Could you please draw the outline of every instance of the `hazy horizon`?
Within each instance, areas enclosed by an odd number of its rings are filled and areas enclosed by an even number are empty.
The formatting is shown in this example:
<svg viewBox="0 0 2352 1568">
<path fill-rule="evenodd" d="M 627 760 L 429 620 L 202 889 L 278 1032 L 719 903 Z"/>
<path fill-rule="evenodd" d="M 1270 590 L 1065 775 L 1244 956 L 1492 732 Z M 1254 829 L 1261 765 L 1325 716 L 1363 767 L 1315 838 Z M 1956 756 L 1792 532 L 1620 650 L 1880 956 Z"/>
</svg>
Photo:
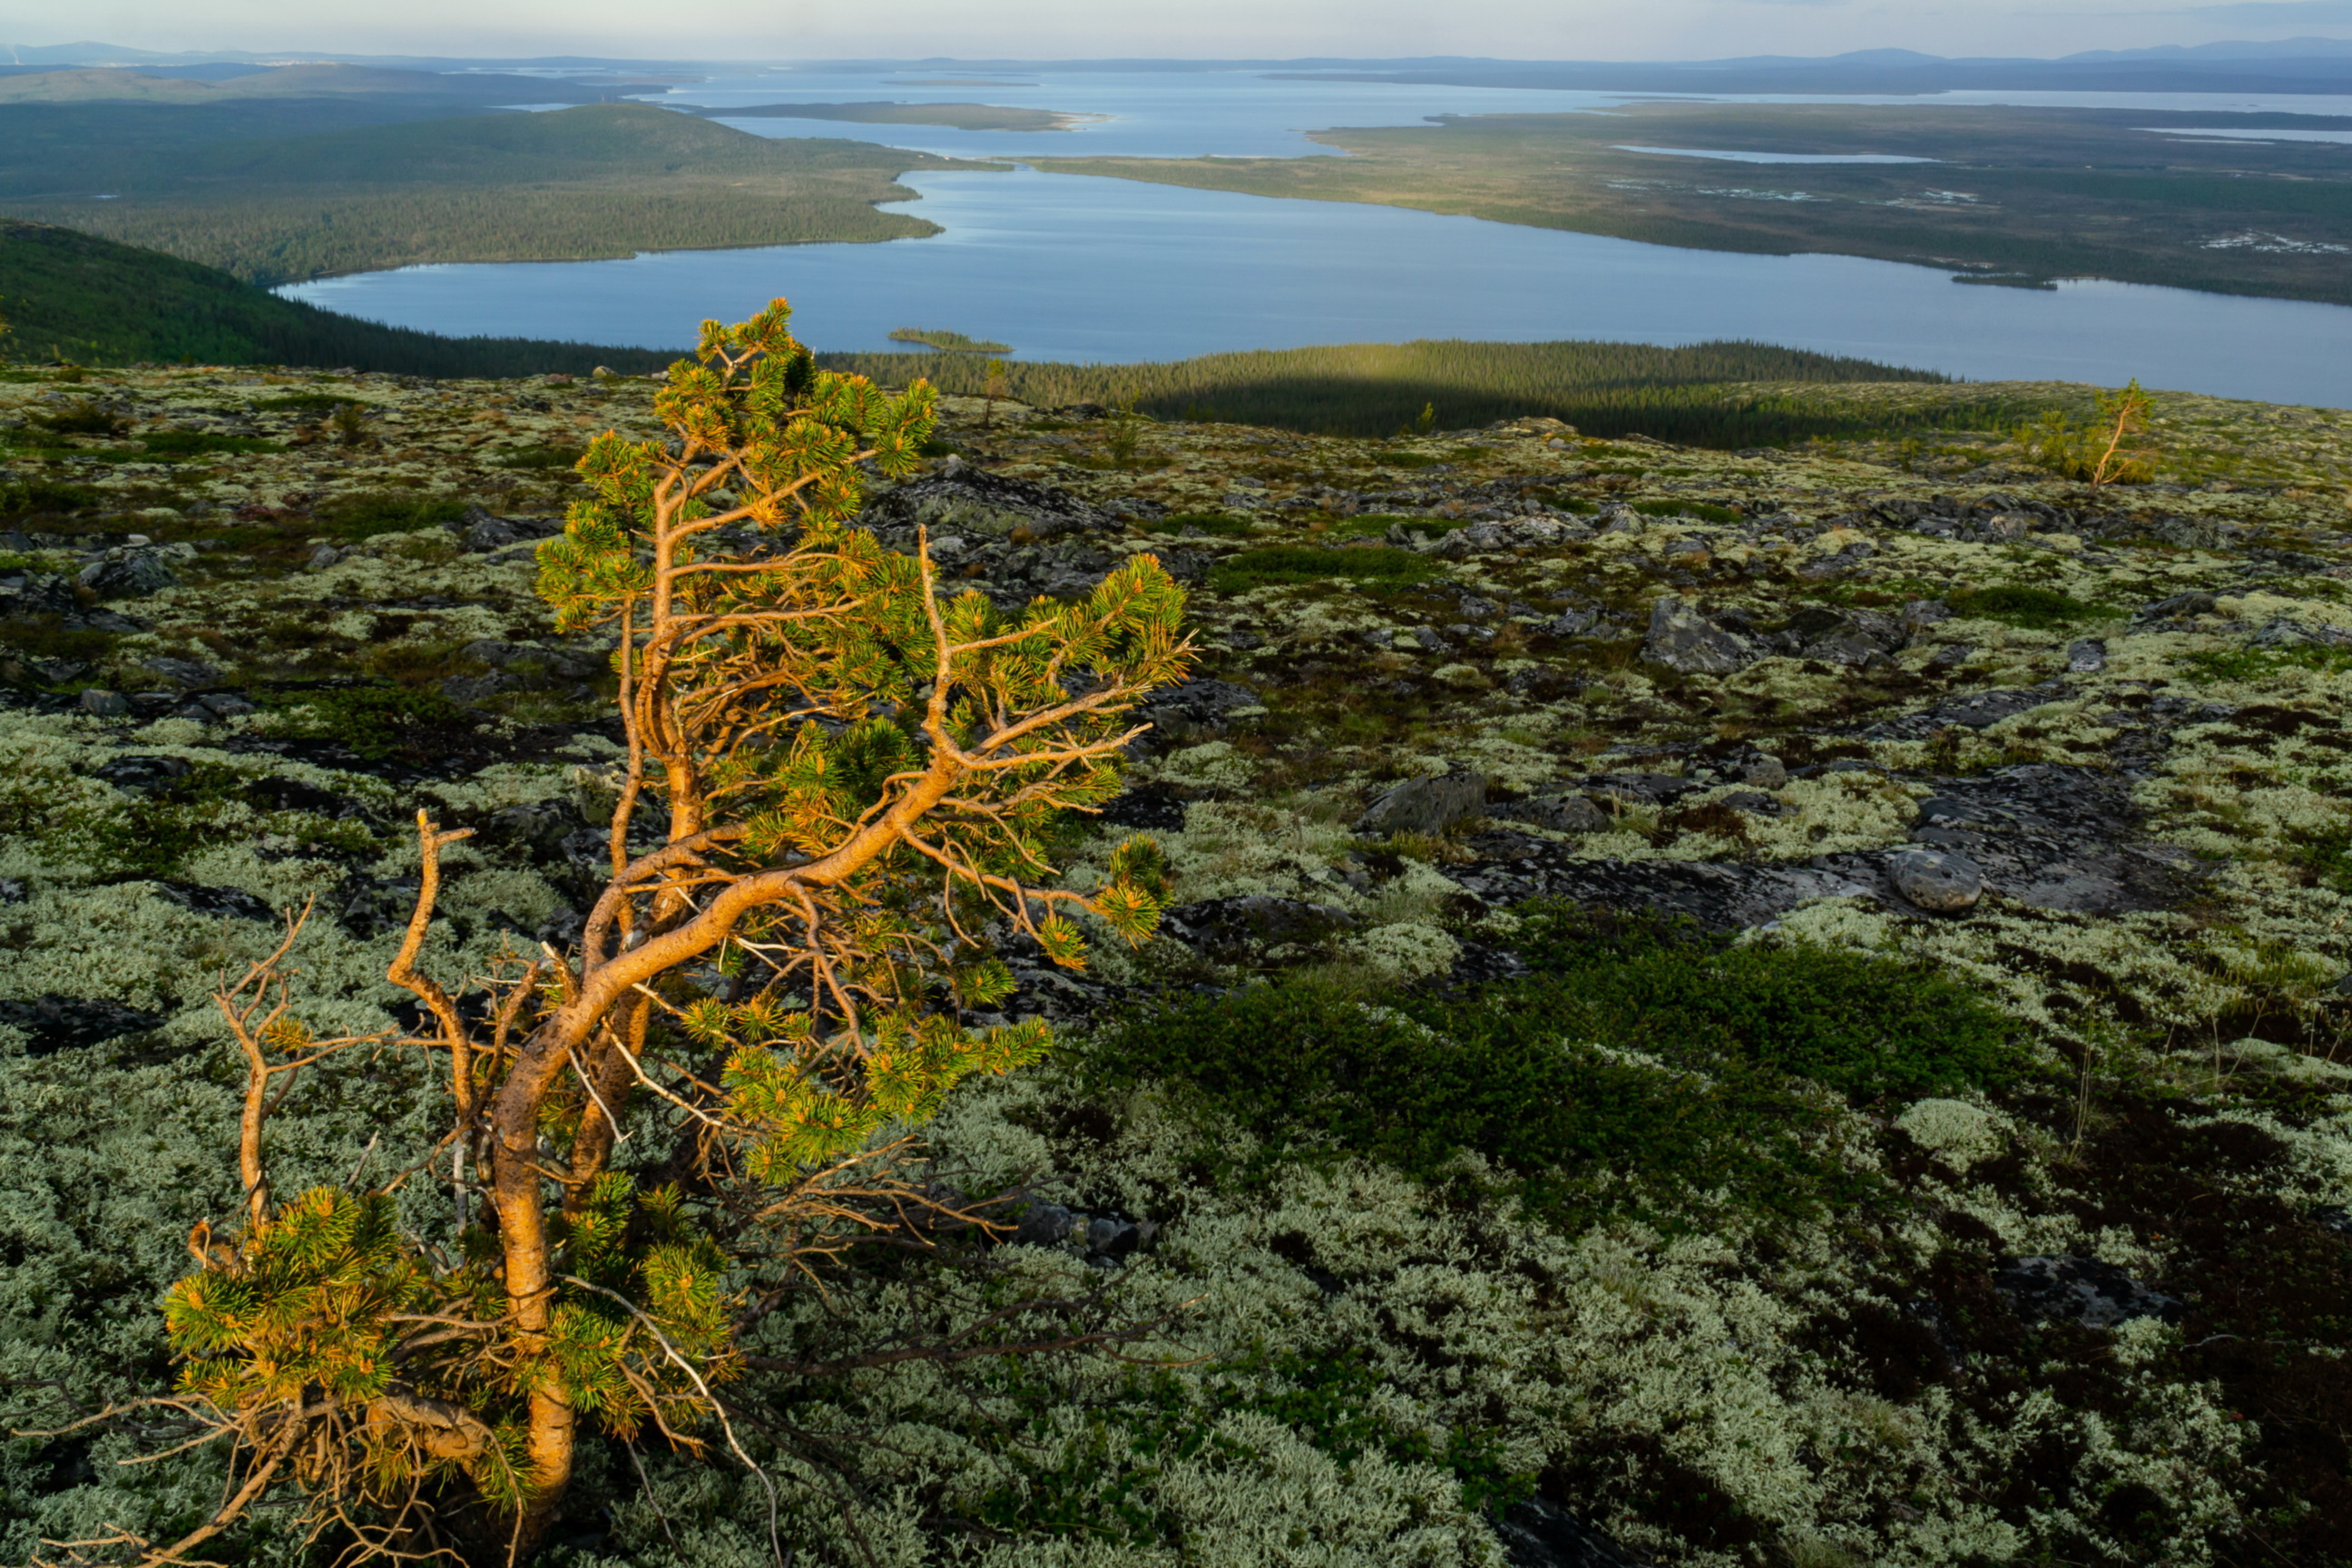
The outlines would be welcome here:
<svg viewBox="0 0 2352 1568">
<path fill-rule="evenodd" d="M 328 21 L 290 0 L 219 0 L 194 5 L 151 0 L 98 0 L 80 8 L 67 37 L 49 6 L 0 4 L 0 38 L 17 47 L 47 48 L 90 41 L 146 51 L 529 58 L 581 55 L 646 60 L 1004 59 L 1476 57 L 1531 60 L 1699 61 L 1758 55 L 1823 56 L 1890 47 L 1952 57 L 2049 58 L 2078 52 L 2315 37 L 2352 39 L 2352 0 L 2236 0 L 2232 3 L 2150 7 L 2144 0 L 2079 0 L 1996 10 L 1980 5 L 1866 4 L 1862 0 L 1664 0 L 1638 9 L 1585 0 L 1498 0 L 1472 15 L 1431 16 L 1428 6 L 1399 0 L 1202 0 L 1175 15 L 1144 15 L 1063 0 L 1029 0 L 981 19 L 947 0 L 814 1 L 786 25 L 741 23 L 739 8 L 709 0 L 671 0 L 654 20 L 644 7 L 604 0 L 515 0 L 490 9 L 447 0 L 415 0 L 392 16 Z"/>
</svg>

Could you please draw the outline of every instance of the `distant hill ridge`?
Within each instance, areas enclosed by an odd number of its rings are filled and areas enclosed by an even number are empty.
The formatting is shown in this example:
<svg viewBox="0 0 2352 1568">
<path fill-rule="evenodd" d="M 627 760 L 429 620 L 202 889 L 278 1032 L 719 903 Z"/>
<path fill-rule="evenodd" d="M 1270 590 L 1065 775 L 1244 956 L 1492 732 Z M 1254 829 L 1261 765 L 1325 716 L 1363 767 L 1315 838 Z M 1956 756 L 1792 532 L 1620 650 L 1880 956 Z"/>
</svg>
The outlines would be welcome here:
<svg viewBox="0 0 2352 1568">
<path fill-rule="evenodd" d="M 94 363 L 150 362 L 298 365 L 440 376 L 499 377 L 556 372 L 584 374 L 600 365 L 635 374 L 662 369 L 679 353 L 511 338 L 455 338 L 380 325 L 280 298 L 215 268 L 54 226 L 0 218 L 0 309 L 13 332 L 0 341 L 0 354 Z"/>
</svg>

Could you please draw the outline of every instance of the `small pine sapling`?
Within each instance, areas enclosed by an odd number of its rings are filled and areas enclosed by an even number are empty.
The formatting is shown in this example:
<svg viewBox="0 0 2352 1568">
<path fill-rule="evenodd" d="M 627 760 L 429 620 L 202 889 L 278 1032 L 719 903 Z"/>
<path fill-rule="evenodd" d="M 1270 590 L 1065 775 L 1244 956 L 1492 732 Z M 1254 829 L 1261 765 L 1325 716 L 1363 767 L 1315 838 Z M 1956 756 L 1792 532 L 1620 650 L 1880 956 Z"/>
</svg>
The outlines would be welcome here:
<svg viewBox="0 0 2352 1568">
<path fill-rule="evenodd" d="M 418 1037 L 315 1038 L 298 1019 L 286 965 L 301 927 L 219 1000 L 249 1070 L 238 1148 L 247 1206 L 240 1222 L 191 1237 L 198 1268 L 171 1290 L 163 1314 L 184 1369 L 174 1404 L 236 1446 L 227 1500 L 191 1533 L 110 1559 L 173 1563 L 257 1507 L 285 1501 L 348 1558 L 508 1558 L 530 1551 L 557 1515 L 585 1425 L 627 1440 L 648 1426 L 692 1453 L 724 1447 L 749 1466 L 721 1390 L 748 1371 L 740 1333 L 864 1237 L 985 1223 L 911 1165 L 915 1133 L 961 1080 L 1034 1061 L 1051 1041 L 1043 1021 L 973 1027 L 1015 989 L 1000 949 L 1016 942 L 1068 968 L 1086 963 L 1085 921 L 1139 942 L 1156 926 L 1166 879 L 1153 845 L 1129 840 L 1091 893 L 1047 886 L 1058 824 L 1114 796 L 1139 700 L 1187 668 L 1182 593 L 1150 555 L 1135 555 L 1081 598 L 1001 611 L 977 591 L 943 597 L 923 539 L 903 555 L 856 527 L 862 468 L 908 474 L 933 426 L 933 392 L 920 381 L 900 396 L 815 366 L 779 302 L 741 326 L 705 322 L 697 362 L 677 363 L 655 404 L 669 440 L 596 439 L 578 465 L 591 492 L 540 552 L 540 589 L 564 633 L 609 628 L 628 758 L 609 826 L 610 877 L 571 953 L 510 954 L 493 968 L 486 1009 L 470 1007 L 419 968 L 447 847 L 467 836 L 417 815 L 423 884 L 391 975 L 432 1021 Z M 273 1089 L 329 1054 L 362 1047 L 425 1049 L 446 1068 L 447 1132 L 387 1185 L 273 1194 L 264 1148 Z M 449 1188 L 442 1245 L 395 1224 L 396 1189 L 415 1176 Z"/>
</svg>

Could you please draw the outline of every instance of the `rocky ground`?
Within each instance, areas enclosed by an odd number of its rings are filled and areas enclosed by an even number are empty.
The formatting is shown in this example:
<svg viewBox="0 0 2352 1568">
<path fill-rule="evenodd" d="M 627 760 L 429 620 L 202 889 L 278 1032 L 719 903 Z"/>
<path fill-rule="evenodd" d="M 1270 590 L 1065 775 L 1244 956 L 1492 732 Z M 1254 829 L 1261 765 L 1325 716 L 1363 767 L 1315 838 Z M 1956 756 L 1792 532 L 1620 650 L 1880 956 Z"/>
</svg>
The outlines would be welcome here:
<svg viewBox="0 0 2352 1568">
<path fill-rule="evenodd" d="M 1189 1121 L 1171 1095 L 1042 1070 L 965 1095 L 940 1132 L 967 1178 L 1032 1185 L 1020 1268 L 1097 1282 L 1166 1328 L 1163 1384 L 1126 1363 L 1070 1365 L 1024 1390 L 910 1373 L 807 1408 L 807 1428 L 890 1432 L 858 1462 L 868 1561 L 1029 1563 L 2350 1563 L 2352 1068 L 2340 1064 L 2350 993 L 2352 522 L 2341 450 L 2287 410 L 2193 424 L 2148 484 L 2095 490 L 2036 475 L 1992 437 L 1733 454 L 1586 438 L 1549 420 L 1375 442 L 952 401 L 932 468 L 870 501 L 868 521 L 1006 604 L 1081 590 L 1140 550 L 1192 584 L 1202 668 L 1156 701 L 1129 791 L 1067 857 L 1078 879 L 1128 831 L 1159 836 L 1180 879 L 1166 939 L 1075 979 L 1028 966 L 1009 1008 L 1087 1029 L 1141 998 L 1220 1007 L 1297 986 L 1379 1019 L 1422 1004 L 1508 1012 L 1549 961 L 1521 935 L 1538 903 L 1683 918 L 1692 956 L 1832 951 L 1954 984 L 1937 1006 L 1992 1008 L 2024 1065 L 1964 1086 L 1790 1080 L 1819 1158 L 1875 1195 L 1777 1216 L 1729 1188 L 1563 1221 L 1489 1184 L 1475 1141 L 1442 1182 L 1347 1145 L 1286 1163 L 1255 1123 Z M 96 1396 L 163 1373 L 153 1296 L 182 1269 L 187 1224 L 229 1209 L 227 1075 L 208 986 L 274 938 L 277 909 L 319 901 L 298 956 L 320 1027 L 378 1027 L 394 1001 L 381 972 L 415 884 L 415 808 L 481 831 L 454 856 L 438 961 L 478 968 L 507 943 L 567 941 L 591 889 L 614 740 L 602 647 L 552 637 L 531 588 L 533 542 L 560 527 L 571 452 L 593 431 L 651 434 L 646 381 L 471 383 L 153 369 L 0 379 L 8 460 L 0 536 L 0 1375 Z M 169 1515 L 209 1484 L 200 1466 L 123 1479 L 106 1443 L 11 1446 L 0 1480 L 12 1551 Z M 757 1560 L 756 1500 L 657 1459 L 641 1493 L 625 1467 L 565 1550 L 587 1557 Z M 292 1109 L 291 1160 L 331 1180 L 409 1131 L 391 1061 L 322 1077 Z M 1659 1057 L 1603 1038 L 1607 1071 L 1665 1072 Z M 2162 482 L 2225 467 L 2260 481 Z M 851 1290 L 843 1321 L 894 1309 Z M 1675 1078 L 1700 1103 L 1723 1078 Z"/>
</svg>

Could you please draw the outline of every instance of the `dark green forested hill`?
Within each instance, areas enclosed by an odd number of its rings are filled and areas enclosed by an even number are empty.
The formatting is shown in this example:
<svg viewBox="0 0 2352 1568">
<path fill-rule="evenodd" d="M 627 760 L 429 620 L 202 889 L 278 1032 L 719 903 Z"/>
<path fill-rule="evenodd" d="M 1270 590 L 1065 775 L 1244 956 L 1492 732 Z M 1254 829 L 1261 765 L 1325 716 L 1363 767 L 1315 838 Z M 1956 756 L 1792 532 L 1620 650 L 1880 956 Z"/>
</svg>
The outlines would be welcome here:
<svg viewBox="0 0 2352 1568">
<path fill-rule="evenodd" d="M 98 363 L 151 361 L 337 366 L 432 375 L 502 376 L 556 371 L 583 373 L 601 364 L 624 371 L 657 369 L 674 356 L 668 353 L 520 339 L 449 337 L 383 326 L 279 298 L 218 269 L 49 225 L 0 219 L 0 311 L 13 330 L 0 347 L 18 357 L 58 358 Z"/>
<path fill-rule="evenodd" d="M 555 260 L 625 257 L 639 251 L 912 237 L 938 232 L 933 224 L 877 205 L 915 197 L 894 179 L 904 169 L 953 166 L 953 160 L 835 138 L 771 139 L 642 104 L 597 104 L 544 113 L 471 114 L 275 135 L 90 146 L 0 151 L 0 205 L 8 216 L 58 224 L 215 266 L 262 285 L 425 262 Z M 87 120 L 88 106 L 61 105 L 0 118 L 6 129 Z M 216 123 L 236 113 L 259 124 L 252 111 L 210 107 L 200 113 Z"/>
</svg>

